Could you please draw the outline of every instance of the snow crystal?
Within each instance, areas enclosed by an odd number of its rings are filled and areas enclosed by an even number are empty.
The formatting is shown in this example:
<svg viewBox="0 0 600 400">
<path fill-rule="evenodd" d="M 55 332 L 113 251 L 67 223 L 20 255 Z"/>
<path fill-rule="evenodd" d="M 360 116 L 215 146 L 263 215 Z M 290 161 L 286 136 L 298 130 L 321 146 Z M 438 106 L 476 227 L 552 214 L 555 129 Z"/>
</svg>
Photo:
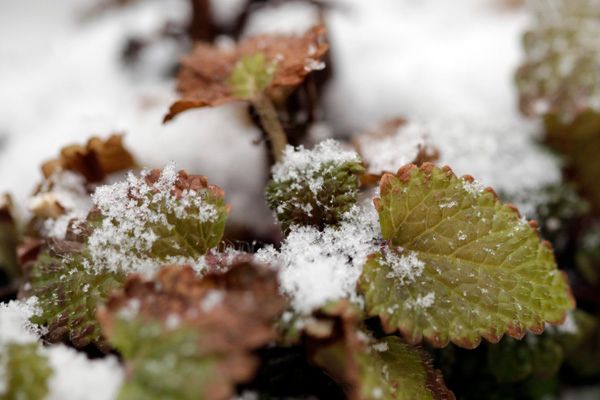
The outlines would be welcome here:
<svg viewBox="0 0 600 400">
<path fill-rule="evenodd" d="M 183 263 L 195 265 L 202 264 L 203 260 L 196 260 L 183 257 L 171 257 L 167 260 L 158 261 L 144 255 L 150 251 L 158 236 L 148 225 L 158 224 L 166 231 L 172 231 L 176 228 L 168 221 L 165 212 L 174 213 L 176 217 L 196 218 L 200 222 L 213 221 L 217 216 L 217 211 L 214 205 L 208 203 L 193 190 L 183 190 L 180 198 L 176 198 L 171 191 L 177 179 L 177 170 L 173 162 L 164 167 L 157 182 L 152 187 L 144 180 L 149 171 L 143 171 L 138 178 L 130 172 L 126 181 L 98 187 L 92 196 L 94 203 L 103 215 L 102 225 L 94 230 L 88 239 L 88 244 L 94 269 L 100 269 L 137 271 L 149 275 L 160 265 L 166 263 Z M 200 210 L 195 215 L 188 211 L 191 206 Z"/>
<path fill-rule="evenodd" d="M 395 251 L 386 251 L 384 257 L 384 262 L 392 269 L 387 275 L 388 278 L 394 278 L 402 285 L 414 282 L 422 273 L 424 268 L 424 262 L 420 260 L 415 252 L 409 252 L 406 254 L 402 254 L 403 249 L 397 248 L 398 253 Z"/>
<path fill-rule="evenodd" d="M 124 377 L 124 372 L 116 357 L 111 355 L 101 359 L 91 360 L 84 354 L 63 345 L 56 345 L 42 348 L 42 352 L 46 355 L 54 372 L 49 381 L 49 395 L 46 400 L 112 400 L 116 398 Z"/>
<path fill-rule="evenodd" d="M 388 343 L 386 342 L 380 342 L 372 345 L 371 346 L 372 349 L 378 352 L 384 352 L 388 351 L 389 347 Z"/>
<path fill-rule="evenodd" d="M 7 303 L 0 303 L 0 348 L 10 343 L 23 344 L 35 342 L 45 333 L 44 329 L 33 324 L 29 320 L 32 316 L 37 315 L 41 310 L 37 307 L 37 297 L 31 297 L 25 300 L 14 300 Z"/>
<path fill-rule="evenodd" d="M 435 293 L 431 292 L 424 296 L 418 295 L 416 299 L 412 300 L 408 300 L 406 303 L 407 308 L 420 310 L 428 308 L 432 306 L 435 300 Z"/>
<path fill-rule="evenodd" d="M 344 150 L 340 143 L 332 139 L 328 139 L 318 144 L 311 150 L 306 149 L 302 146 L 295 148 L 291 146 L 286 146 L 283 157 L 283 162 L 275 164 L 272 169 L 273 176 L 273 180 L 277 182 L 281 182 L 289 180 L 303 180 L 312 177 L 321 176 L 322 172 L 317 175 L 317 172 L 322 171 L 325 164 L 330 165 L 328 169 L 332 170 L 348 162 L 356 163 L 362 162 L 356 152 L 349 150 Z M 311 185 L 311 190 L 313 193 L 320 188 L 323 182 L 315 181 Z"/>
<path fill-rule="evenodd" d="M 368 203 L 361 206 L 356 205 L 346 213 L 338 227 L 328 227 L 321 231 L 311 226 L 293 227 L 278 252 L 272 246 L 259 250 L 256 256 L 257 260 L 274 266 L 279 269 L 282 291 L 292 298 L 292 304 L 296 311 L 306 314 L 330 301 L 346 297 L 354 301 L 360 301 L 354 289 L 367 256 L 378 249 L 377 240 L 381 235 L 377 215 L 372 205 Z"/>
</svg>

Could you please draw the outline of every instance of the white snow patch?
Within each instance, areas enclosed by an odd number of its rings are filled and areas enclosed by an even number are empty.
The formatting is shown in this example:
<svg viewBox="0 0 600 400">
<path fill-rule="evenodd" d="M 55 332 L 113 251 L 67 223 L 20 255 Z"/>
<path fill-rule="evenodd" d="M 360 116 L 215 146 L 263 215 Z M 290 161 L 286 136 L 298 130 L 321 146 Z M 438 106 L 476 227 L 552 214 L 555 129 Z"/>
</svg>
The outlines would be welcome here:
<svg viewBox="0 0 600 400">
<path fill-rule="evenodd" d="M 318 7 L 307 2 L 299 1 L 293 1 L 291 2 L 283 2 L 261 7 L 250 15 L 244 30 L 244 36 L 248 37 L 260 34 L 272 33 L 290 35 L 302 35 L 313 26 L 319 23 L 319 14 Z"/>
<path fill-rule="evenodd" d="M 49 395 L 46 400 L 110 400 L 115 399 L 124 379 L 124 371 L 116 357 L 111 355 L 101 359 L 91 360 L 84 354 L 63 345 L 56 345 L 41 348 L 42 353 L 46 355 L 54 372 L 49 381 Z"/>
<path fill-rule="evenodd" d="M 421 150 L 432 151 L 430 139 L 424 130 L 424 126 L 416 123 L 410 122 L 401 126 L 392 135 L 379 135 L 377 136 L 372 134 L 360 135 L 355 138 L 357 142 L 361 155 L 367 164 L 369 173 L 376 174 L 380 174 L 384 172 L 390 172 L 394 173 L 401 167 L 406 164 L 414 162 Z"/>
<path fill-rule="evenodd" d="M 355 206 L 345 214 L 343 220 L 338 227 L 328 227 L 321 231 L 313 227 L 293 227 L 278 251 L 271 247 L 259 250 L 256 256 L 257 260 L 274 266 L 279 269 L 282 291 L 291 297 L 293 306 L 296 311 L 306 314 L 330 301 L 342 298 L 349 298 L 354 301 L 360 301 L 355 289 L 356 284 L 367 256 L 377 250 L 377 241 L 380 236 L 379 222 L 373 206 L 369 203 L 362 206 Z"/>
</svg>

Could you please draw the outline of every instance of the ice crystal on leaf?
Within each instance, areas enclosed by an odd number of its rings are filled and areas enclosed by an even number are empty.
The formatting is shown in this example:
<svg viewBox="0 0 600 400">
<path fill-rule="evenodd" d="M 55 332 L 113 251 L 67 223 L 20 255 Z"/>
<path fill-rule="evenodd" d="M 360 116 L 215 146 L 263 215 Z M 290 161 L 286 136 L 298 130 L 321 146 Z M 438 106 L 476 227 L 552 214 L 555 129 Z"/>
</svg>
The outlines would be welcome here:
<svg viewBox="0 0 600 400">
<path fill-rule="evenodd" d="M 36 323 L 49 325 L 48 340 L 59 341 L 66 336 L 76 347 L 84 346 L 92 342 L 103 349 L 105 345 L 96 317 L 97 307 L 105 301 L 111 291 L 121 286 L 127 274 L 134 271 L 150 275 L 164 263 L 181 262 L 204 266 L 203 255 L 220 242 L 229 208 L 224 202 L 222 190 L 208 183 L 205 177 L 189 175 L 182 171 L 177 172 L 173 164 L 161 170 L 144 171 L 139 178 L 130 173 L 126 181 L 98 187 L 93 196 L 95 207 L 88 220 L 71 229 L 81 232 L 69 234 L 76 240 L 49 240 L 32 267 L 29 276 L 31 286 L 28 292 L 39 297 L 42 313 L 33 319 Z"/>
<path fill-rule="evenodd" d="M 209 250 L 220 242 L 229 208 L 225 203 L 223 190 L 213 185 L 209 185 L 205 177 L 187 174 L 182 171 L 177 172 L 173 164 L 169 164 L 162 170 L 143 171 L 139 178 L 130 173 L 126 181 L 99 187 L 92 196 L 97 210 L 90 218 L 93 230 L 87 241 L 91 260 L 90 268 L 97 270 L 107 269 L 113 271 L 135 271 L 150 274 L 162 263 L 177 262 L 195 262 Z"/>
<path fill-rule="evenodd" d="M 401 168 L 396 175 L 386 174 L 381 180 L 380 197 L 374 200 L 379 214 L 383 238 L 389 241 L 390 249 L 370 255 L 358 284 L 369 314 L 380 316 L 386 329 L 393 331 L 398 328 L 410 342 L 420 342 L 423 336 L 437 346 L 444 346 L 450 341 L 467 348 L 478 346 L 481 336 L 495 343 L 505 334 L 521 339 L 527 330 L 540 333 L 546 322 L 559 323 L 574 305 L 564 273 L 558 270 L 549 244 L 540 240 L 535 224 L 524 222 L 514 207 L 503 205 L 493 191 L 474 184 L 472 177 L 457 178 L 448 167 L 438 168 L 426 163 L 421 168 L 411 165 Z M 449 202 L 457 202 L 455 207 L 439 207 Z M 402 248 L 400 255 L 389 256 L 389 251 L 397 251 Z"/>
<path fill-rule="evenodd" d="M 293 225 L 311 225 L 320 228 L 338 223 L 342 217 L 357 201 L 358 189 L 358 176 L 363 170 L 360 159 L 356 153 L 352 151 L 344 150 L 338 142 L 330 139 L 320 143 L 311 150 L 307 150 L 301 146 L 295 150 L 291 145 L 286 148 L 281 162 L 274 165 L 272 170 L 273 176 L 266 189 L 266 196 L 268 204 L 275 212 L 279 220 L 286 229 Z"/>
</svg>

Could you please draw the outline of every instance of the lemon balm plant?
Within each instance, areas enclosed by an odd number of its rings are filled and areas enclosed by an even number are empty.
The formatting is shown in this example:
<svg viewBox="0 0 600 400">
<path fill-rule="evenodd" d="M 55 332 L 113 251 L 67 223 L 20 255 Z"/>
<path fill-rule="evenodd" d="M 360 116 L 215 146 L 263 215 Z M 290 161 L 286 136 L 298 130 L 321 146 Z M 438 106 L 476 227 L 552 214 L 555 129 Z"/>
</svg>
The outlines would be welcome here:
<svg viewBox="0 0 600 400">
<path fill-rule="evenodd" d="M 189 174 L 170 164 L 153 170 L 141 169 L 116 136 L 65 149 L 57 160 L 45 165 L 46 178 L 32 198 L 32 220 L 19 234 L 7 202 L 0 210 L 3 238 L 0 263 L 18 277 L 19 299 L 0 305 L 0 397 L 8 399 L 55 399 L 58 382 L 73 370 L 71 357 L 85 353 L 98 359 L 77 361 L 101 375 L 114 374 L 106 399 L 207 399 L 304 397 L 366 399 L 453 399 L 464 369 L 500 396 L 506 382 L 523 384 L 519 393 L 534 398 L 530 377 L 554 377 L 564 361 L 580 360 L 584 342 L 595 341 L 596 319 L 577 310 L 566 272 L 558 267 L 552 244 L 541 237 L 538 224 L 523 217 L 515 207 L 469 175 L 457 176 L 449 166 L 435 164 L 437 150 L 417 137 L 406 162 L 387 171 L 398 160 L 365 150 L 376 137 L 366 136 L 357 148 L 369 158 L 364 161 L 350 142 L 327 139 L 309 146 L 290 146 L 277 106 L 311 73 L 324 67 L 321 60 L 328 47 L 323 26 L 316 26 L 301 37 L 266 35 L 243 40 L 230 51 L 200 43 L 183 61 L 178 81 L 182 97 L 172 105 L 165 121 L 186 110 L 239 100 L 249 103 L 269 139 L 274 163 L 264 197 L 282 229 L 277 241 L 258 245 L 254 251 L 241 251 L 232 246 L 225 232 L 230 208 L 225 192 L 203 176 Z M 593 250 L 580 253 L 581 259 L 593 264 Z M 14 266 L 18 257 L 20 273 Z"/>
</svg>

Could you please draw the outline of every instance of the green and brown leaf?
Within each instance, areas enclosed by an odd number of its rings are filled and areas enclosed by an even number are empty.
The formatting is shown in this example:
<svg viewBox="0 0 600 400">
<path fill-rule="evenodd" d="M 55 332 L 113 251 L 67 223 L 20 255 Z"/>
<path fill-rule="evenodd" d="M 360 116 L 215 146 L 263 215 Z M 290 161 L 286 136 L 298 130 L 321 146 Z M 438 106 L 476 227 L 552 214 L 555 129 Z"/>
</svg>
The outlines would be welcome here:
<svg viewBox="0 0 600 400">
<path fill-rule="evenodd" d="M 514 207 L 502 204 L 492 190 L 479 187 L 470 177 L 457 178 L 448 167 L 438 168 L 426 163 L 420 168 L 410 164 L 401 168 L 396 175 L 385 174 L 380 183 L 380 197 L 374 200 L 379 213 L 383 236 L 390 246 L 371 256 L 365 266 L 358 288 L 364 294 L 368 314 L 379 316 L 388 332 L 398 328 L 411 343 L 419 343 L 424 336 L 437 347 L 443 347 L 450 341 L 462 347 L 475 348 L 483 337 L 495 343 L 505 334 L 521 339 L 527 331 L 541 333 L 546 322 L 560 323 L 574 303 L 565 275 L 557 269 L 551 245 L 540 240 L 535 224 L 524 222 Z"/>
</svg>

